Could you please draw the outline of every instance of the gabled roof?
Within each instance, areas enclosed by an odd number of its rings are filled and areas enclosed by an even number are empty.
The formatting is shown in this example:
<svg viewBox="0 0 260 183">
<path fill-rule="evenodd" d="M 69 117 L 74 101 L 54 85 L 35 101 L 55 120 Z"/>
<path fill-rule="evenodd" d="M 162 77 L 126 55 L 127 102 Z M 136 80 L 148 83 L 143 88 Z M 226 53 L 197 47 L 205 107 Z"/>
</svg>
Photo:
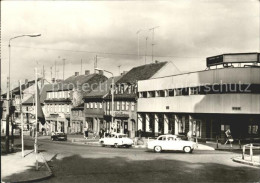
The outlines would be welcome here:
<svg viewBox="0 0 260 183">
<path fill-rule="evenodd" d="M 47 91 L 52 89 L 53 85 L 54 84 L 47 84 L 45 85 L 44 85 L 42 89 L 40 91 L 40 102 L 43 103 L 47 96 Z M 27 100 L 22 103 L 24 104 L 33 104 L 34 100 L 33 97 L 34 99 L 34 95 L 30 96 Z"/>
<path fill-rule="evenodd" d="M 107 78 L 106 76 L 94 73 L 92 74 L 86 75 L 82 75 L 74 76 L 76 75 L 71 76 L 64 81 L 56 84 L 55 85 L 52 89 L 48 90 L 49 91 L 56 91 L 69 90 L 73 90 L 71 89 L 80 87 L 84 92 L 89 93 L 91 90 L 93 85 L 103 81 L 107 80 Z"/>
<path fill-rule="evenodd" d="M 109 93 L 111 84 L 112 84 L 112 78 L 109 78 L 109 79 L 99 85 L 89 93 L 84 95 L 84 98 L 102 98 L 104 97 Z M 115 76 L 114 79 L 115 84 L 119 79 L 123 77 L 124 76 Z"/>
<path fill-rule="evenodd" d="M 21 85 L 21 87 L 22 91 L 23 91 L 29 87 L 35 84 L 35 80 L 30 80 L 32 81 L 28 81 L 28 82 Z M 11 90 L 12 94 L 16 94 L 20 95 L 20 86 L 19 86 L 15 87 L 15 88 Z M 5 97 L 6 97 L 7 93 L 8 92 L 4 93 L 0 96 Z M 38 78 L 38 81 L 42 80 L 42 78 Z"/>
<path fill-rule="evenodd" d="M 168 63 L 166 62 L 160 62 L 156 63 L 153 63 L 140 66 L 132 68 L 129 72 L 128 72 L 116 83 L 134 83 L 139 80 L 145 80 L 150 78 L 164 66 Z"/>
</svg>

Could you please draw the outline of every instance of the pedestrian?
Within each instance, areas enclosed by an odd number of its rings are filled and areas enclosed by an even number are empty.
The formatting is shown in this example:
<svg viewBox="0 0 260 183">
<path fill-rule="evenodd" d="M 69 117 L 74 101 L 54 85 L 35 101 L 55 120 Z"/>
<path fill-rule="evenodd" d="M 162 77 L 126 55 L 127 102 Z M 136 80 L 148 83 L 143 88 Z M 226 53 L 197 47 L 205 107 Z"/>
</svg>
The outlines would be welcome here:
<svg viewBox="0 0 260 183">
<path fill-rule="evenodd" d="M 233 138 L 232 138 L 230 129 L 229 129 L 225 132 L 227 139 L 225 143 L 225 146 L 229 141 L 231 148 L 232 146 Z"/>
<path fill-rule="evenodd" d="M 190 130 L 187 134 L 187 137 L 190 142 L 192 139 L 192 132 Z"/>
<path fill-rule="evenodd" d="M 88 139 L 88 130 L 87 126 L 84 130 L 84 138 L 87 139 Z"/>
</svg>

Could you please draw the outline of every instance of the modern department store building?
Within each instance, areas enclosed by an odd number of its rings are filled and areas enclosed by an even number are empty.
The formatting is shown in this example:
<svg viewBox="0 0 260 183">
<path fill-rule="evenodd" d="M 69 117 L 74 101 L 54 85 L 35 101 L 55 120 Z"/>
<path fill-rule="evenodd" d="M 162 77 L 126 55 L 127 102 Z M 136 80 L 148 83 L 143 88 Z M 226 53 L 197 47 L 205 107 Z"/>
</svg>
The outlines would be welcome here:
<svg viewBox="0 0 260 183">
<path fill-rule="evenodd" d="M 225 139 L 225 130 L 230 129 L 234 139 L 256 139 L 260 137 L 259 127 L 260 127 L 260 53 L 233 53 L 215 56 L 207 58 L 207 68 L 206 70 L 175 75 L 138 81 L 138 106 L 137 110 L 138 114 L 138 130 L 142 130 L 144 136 L 157 136 L 161 134 L 177 134 L 186 135 L 190 131 L 201 140 L 213 140 L 217 138 Z"/>
</svg>

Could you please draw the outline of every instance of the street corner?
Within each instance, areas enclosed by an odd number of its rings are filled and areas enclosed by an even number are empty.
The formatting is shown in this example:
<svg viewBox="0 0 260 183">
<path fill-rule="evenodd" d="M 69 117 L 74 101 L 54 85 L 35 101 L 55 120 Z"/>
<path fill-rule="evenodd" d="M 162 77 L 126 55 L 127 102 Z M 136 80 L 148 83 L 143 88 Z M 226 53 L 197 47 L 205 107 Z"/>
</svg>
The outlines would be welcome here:
<svg viewBox="0 0 260 183">
<path fill-rule="evenodd" d="M 243 160 L 242 156 L 240 156 L 232 158 L 233 161 L 239 163 L 248 165 L 260 168 L 260 157 L 258 156 L 253 156 L 252 159 L 248 157 L 245 157 Z"/>
<path fill-rule="evenodd" d="M 2 168 L 2 178 L 1 176 L 2 182 L 33 182 L 38 181 L 45 180 L 49 178 L 53 175 L 45 159 L 42 154 L 38 154 L 38 170 L 36 170 L 36 159 L 35 154 L 33 150 L 26 150 L 24 154 L 26 156 L 22 157 L 21 152 L 13 153 L 15 154 L 10 154 L 5 156 L 1 156 L 2 160 L 2 166 L 6 168 Z"/>
</svg>

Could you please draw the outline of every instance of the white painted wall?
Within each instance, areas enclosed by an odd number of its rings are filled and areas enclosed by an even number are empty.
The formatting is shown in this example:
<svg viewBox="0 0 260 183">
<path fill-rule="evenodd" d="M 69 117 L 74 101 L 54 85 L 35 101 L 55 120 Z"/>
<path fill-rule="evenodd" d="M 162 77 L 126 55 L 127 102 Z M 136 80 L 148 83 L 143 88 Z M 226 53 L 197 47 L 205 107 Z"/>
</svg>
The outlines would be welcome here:
<svg viewBox="0 0 260 183">
<path fill-rule="evenodd" d="M 201 95 L 179 96 L 169 97 L 147 98 L 138 98 L 138 112 L 167 112 L 190 113 L 216 113 L 249 114 L 260 114 L 260 94 L 211 94 L 207 95 Z M 241 107 L 241 110 L 232 110 L 232 107 Z M 166 109 L 166 106 L 169 106 L 169 109 Z"/>
<path fill-rule="evenodd" d="M 151 79 L 147 80 L 138 81 L 138 92 L 144 91 L 159 90 L 163 89 L 180 88 L 188 87 L 197 86 L 208 84 L 213 84 L 230 83 L 234 84 L 237 83 L 250 84 L 248 83 L 255 84 L 260 84 L 260 68 L 222 68 L 224 69 L 219 69 L 203 71 L 183 74 L 177 75 Z"/>
</svg>

